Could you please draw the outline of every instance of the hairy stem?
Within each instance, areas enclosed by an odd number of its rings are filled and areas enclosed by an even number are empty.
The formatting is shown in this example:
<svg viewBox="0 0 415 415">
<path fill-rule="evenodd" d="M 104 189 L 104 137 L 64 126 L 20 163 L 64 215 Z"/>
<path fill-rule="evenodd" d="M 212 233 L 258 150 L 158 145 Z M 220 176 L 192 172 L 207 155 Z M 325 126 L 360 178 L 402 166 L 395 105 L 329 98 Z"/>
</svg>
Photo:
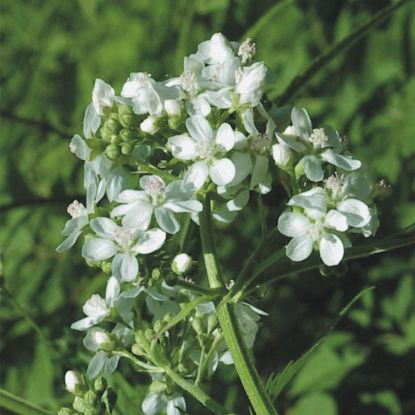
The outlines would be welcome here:
<svg viewBox="0 0 415 415">
<path fill-rule="evenodd" d="M 249 399 L 257 415 L 277 415 L 277 412 L 266 392 L 262 381 L 255 367 L 251 354 L 243 340 L 235 311 L 235 305 L 228 302 L 222 302 L 218 307 L 217 312 L 218 318 L 227 346 L 231 353 L 235 366 L 237 372 Z M 200 216 L 200 231 L 202 243 L 203 254 L 206 270 L 211 288 L 224 287 L 225 285 L 223 278 L 218 268 L 211 224 L 210 200 L 207 195 L 204 202 L 204 209 Z"/>
</svg>

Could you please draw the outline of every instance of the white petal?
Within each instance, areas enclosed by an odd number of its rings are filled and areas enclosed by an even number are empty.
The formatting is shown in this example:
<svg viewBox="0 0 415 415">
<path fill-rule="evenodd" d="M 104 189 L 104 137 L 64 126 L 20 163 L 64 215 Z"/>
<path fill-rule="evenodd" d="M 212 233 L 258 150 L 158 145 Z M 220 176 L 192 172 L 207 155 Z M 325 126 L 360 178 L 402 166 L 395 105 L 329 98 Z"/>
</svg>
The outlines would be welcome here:
<svg viewBox="0 0 415 415">
<path fill-rule="evenodd" d="M 209 175 L 209 170 L 207 162 L 203 160 L 193 164 L 189 169 L 185 175 L 184 180 L 184 187 L 192 189 L 192 191 L 200 189 L 204 184 Z"/>
<path fill-rule="evenodd" d="M 108 199 L 110 202 L 114 201 L 127 185 L 127 179 L 126 172 L 122 167 L 112 170 L 109 176 L 106 187 L 106 192 Z"/>
<path fill-rule="evenodd" d="M 113 373 L 116 369 L 118 365 L 120 358 L 120 356 L 111 356 L 113 357 L 107 358 L 107 360 L 104 367 L 104 372 L 106 376 L 107 376 Z"/>
<path fill-rule="evenodd" d="M 304 235 L 293 238 L 289 243 L 286 248 L 286 253 L 287 257 L 296 262 L 303 261 L 311 255 L 313 247 L 313 240 L 311 236 L 307 235 Z"/>
<path fill-rule="evenodd" d="M 89 379 L 93 379 L 97 377 L 99 375 L 103 368 L 105 364 L 107 359 L 107 355 L 106 353 L 102 351 L 98 351 L 94 357 L 91 360 L 88 366 L 87 372 L 87 376 Z"/>
<path fill-rule="evenodd" d="M 105 296 L 106 302 L 109 307 L 113 307 L 114 305 L 115 300 L 119 297 L 120 293 L 120 284 L 118 280 L 113 276 L 111 276 L 108 280 L 106 288 L 106 294 Z"/>
<path fill-rule="evenodd" d="M 97 318 L 95 317 L 86 317 L 73 323 L 72 324 L 70 327 L 75 330 L 82 331 L 86 330 L 97 324 Z"/>
<path fill-rule="evenodd" d="M 284 134 L 277 133 L 275 134 L 279 143 L 282 143 L 288 146 L 289 148 L 298 153 L 304 153 L 307 149 L 307 147 L 302 143 L 294 136 Z"/>
<path fill-rule="evenodd" d="M 83 160 L 87 160 L 89 156 L 91 151 L 86 142 L 82 138 L 82 137 L 78 135 L 74 135 L 71 140 L 70 147 L 71 151 L 80 159 Z"/>
<path fill-rule="evenodd" d="M 135 251 L 140 254 L 147 254 L 155 251 L 159 249 L 163 244 L 166 238 L 166 233 L 159 229 L 151 229 L 145 232 L 144 232 L 134 247 Z"/>
<path fill-rule="evenodd" d="M 348 171 L 358 170 L 361 166 L 361 162 L 358 160 L 356 160 L 349 156 L 339 154 L 330 149 L 328 149 L 321 154 L 322 158 L 329 163 Z"/>
<path fill-rule="evenodd" d="M 284 235 L 290 237 L 295 237 L 300 236 L 305 234 L 310 225 L 309 220 L 305 216 L 300 213 L 292 212 L 285 212 L 278 218 L 278 230 Z"/>
<path fill-rule="evenodd" d="M 245 207 L 249 200 L 249 190 L 247 189 L 242 191 L 235 197 L 235 198 L 227 202 L 226 205 L 230 212 L 238 211 Z"/>
<path fill-rule="evenodd" d="M 135 202 L 135 208 L 125 215 L 122 222 L 124 226 L 133 228 L 137 228 L 143 230 L 147 230 L 150 224 L 152 215 L 153 213 L 153 209 L 152 205 L 142 202 L 144 203 Z"/>
<path fill-rule="evenodd" d="M 334 266 L 338 265 L 343 257 L 344 253 L 344 247 L 342 242 L 340 238 L 333 234 L 328 233 L 324 233 L 321 239 L 319 244 L 320 256 L 323 262 L 328 266 Z"/>
<path fill-rule="evenodd" d="M 322 168 L 320 159 L 319 158 L 315 156 L 309 155 L 310 156 L 306 156 L 303 158 L 304 168 L 304 172 L 306 176 L 310 181 L 317 182 L 321 181 L 324 177 L 324 173 Z"/>
<path fill-rule="evenodd" d="M 357 227 L 363 227 L 369 223 L 371 217 L 369 209 L 367 205 L 363 202 L 359 200 L 349 198 L 337 205 L 337 210 L 343 213 L 347 217 L 347 221 L 350 226 Z"/>
<path fill-rule="evenodd" d="M 118 226 L 115 222 L 108 218 L 103 217 L 99 217 L 94 219 L 90 222 L 90 226 L 91 228 L 98 236 L 109 239 L 113 239 L 118 228 Z"/>
<path fill-rule="evenodd" d="M 236 170 L 234 165 L 230 159 L 224 158 L 219 160 L 215 158 L 209 168 L 209 174 L 213 182 L 217 185 L 226 185 L 230 183 L 234 179 Z"/>
<path fill-rule="evenodd" d="M 81 234 L 83 232 L 79 231 L 76 231 L 71 234 L 56 248 L 56 252 L 60 253 L 65 251 L 71 248 L 76 242 L 78 238 Z"/>
<path fill-rule="evenodd" d="M 327 226 L 337 230 L 341 232 L 345 232 L 348 228 L 348 224 L 347 217 L 343 214 L 336 210 L 330 210 L 325 217 L 324 221 Z"/>
<path fill-rule="evenodd" d="M 125 190 L 120 193 L 119 194 L 116 199 L 116 202 L 121 203 L 130 203 L 134 202 L 138 200 L 147 200 L 148 196 L 147 195 L 144 191 L 132 190 Z"/>
<path fill-rule="evenodd" d="M 117 247 L 112 241 L 105 239 L 97 238 L 95 239 L 91 239 L 86 241 L 83 246 L 82 251 L 82 256 L 88 259 L 95 260 L 103 260 L 113 257 L 117 251 Z"/>
<path fill-rule="evenodd" d="M 211 141 L 213 138 L 213 134 L 212 129 L 208 121 L 204 118 L 198 115 L 195 115 L 187 119 L 186 124 L 187 129 L 191 137 L 197 142 L 202 142 Z"/>
<path fill-rule="evenodd" d="M 216 133 L 216 137 L 215 139 L 216 143 L 220 148 L 222 150 L 226 152 L 230 151 L 234 146 L 235 144 L 235 136 L 234 132 L 232 128 L 229 124 L 225 123 L 223 123 L 219 128 Z"/>
<path fill-rule="evenodd" d="M 171 150 L 173 156 L 181 160 L 191 160 L 195 159 L 198 155 L 196 148 L 195 141 L 187 135 L 179 135 L 168 138 L 168 146 Z"/>
<path fill-rule="evenodd" d="M 183 213 L 200 212 L 204 209 L 202 203 L 196 200 L 189 200 L 187 201 L 177 201 L 165 203 L 164 206 L 165 207 L 171 210 L 176 213 Z"/>
<path fill-rule="evenodd" d="M 149 415 L 158 415 L 164 408 L 165 410 L 166 403 L 164 395 L 158 394 L 148 394 L 142 403 L 142 407 L 141 408 L 144 414 Z"/>
<path fill-rule="evenodd" d="M 173 234 L 177 233 L 180 229 L 180 226 L 174 215 L 172 211 L 168 209 L 163 207 L 155 208 L 155 217 L 157 222 L 161 229 L 168 233 Z"/>
<path fill-rule="evenodd" d="M 298 206 L 303 207 L 306 211 L 308 216 L 310 216 L 315 219 L 321 218 L 326 211 L 328 202 L 328 196 L 325 190 L 319 187 L 317 187 L 310 190 L 297 195 L 291 198 L 288 203 L 289 206 Z"/>
<path fill-rule="evenodd" d="M 168 415 L 180 415 L 186 411 L 186 405 L 185 400 L 182 396 L 178 396 L 174 398 L 169 400 L 167 404 L 166 413 Z"/>
<path fill-rule="evenodd" d="M 101 120 L 99 116 L 96 112 L 92 104 L 90 104 L 86 109 L 84 116 L 83 123 L 83 133 L 85 138 L 91 138 L 93 134 L 95 134 L 99 127 L 101 122 Z"/>
<path fill-rule="evenodd" d="M 112 272 L 116 278 L 122 281 L 133 281 L 137 275 L 138 271 L 138 264 L 137 260 L 133 255 L 125 253 L 119 253 L 113 258 L 112 265 Z"/>
<path fill-rule="evenodd" d="M 300 108 L 294 107 L 292 110 L 291 115 L 292 123 L 298 133 L 303 137 L 308 137 L 312 132 L 312 126 L 310 118 L 307 112 L 304 108 Z"/>
</svg>

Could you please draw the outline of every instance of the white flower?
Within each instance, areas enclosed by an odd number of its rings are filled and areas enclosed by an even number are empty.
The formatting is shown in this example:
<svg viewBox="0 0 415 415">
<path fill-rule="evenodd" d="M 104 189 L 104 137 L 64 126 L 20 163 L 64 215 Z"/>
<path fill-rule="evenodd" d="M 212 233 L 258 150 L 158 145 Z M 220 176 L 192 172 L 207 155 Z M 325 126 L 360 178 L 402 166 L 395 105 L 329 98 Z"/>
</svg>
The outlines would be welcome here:
<svg viewBox="0 0 415 415">
<path fill-rule="evenodd" d="M 187 161 L 191 160 L 195 161 L 191 166 L 185 178 L 185 182 L 193 185 L 196 190 L 200 189 L 206 181 L 209 176 L 215 185 L 225 185 L 231 182 L 235 176 L 236 171 L 235 166 L 229 158 L 224 157 L 226 153 L 233 148 L 236 140 L 235 133 L 229 124 L 223 123 L 214 134 L 208 121 L 200 116 L 196 115 L 187 119 L 186 125 L 189 135 L 180 135 L 168 138 L 168 145 L 172 152 L 173 156 L 180 160 Z"/>
<path fill-rule="evenodd" d="M 324 263 L 329 266 L 334 266 L 339 264 L 344 254 L 344 242 L 350 244 L 346 236 L 339 237 L 340 233 L 347 231 L 349 227 L 348 218 L 346 214 L 335 209 L 328 210 L 329 197 L 324 189 L 317 187 L 293 197 L 288 203 L 289 206 L 294 206 L 301 207 L 305 213 L 293 212 L 284 212 L 280 217 L 278 221 L 278 228 L 280 232 L 286 236 L 293 238 L 286 248 L 286 253 L 289 258 L 294 261 L 301 261 L 307 258 L 311 255 L 314 246 L 319 249 L 321 258 Z"/>
<path fill-rule="evenodd" d="M 86 317 L 72 324 L 70 328 L 81 331 L 85 330 L 97 324 L 106 318 L 110 313 L 112 308 L 115 306 L 120 294 L 120 285 L 117 279 L 113 276 L 108 279 L 106 290 L 106 295 L 104 300 L 99 294 L 92 295 L 86 302 L 83 307 L 83 311 Z"/>
<path fill-rule="evenodd" d="M 126 190 L 120 193 L 116 200 L 122 204 L 111 211 L 113 217 L 123 216 L 123 225 L 129 227 L 134 227 L 142 229 L 148 229 L 153 213 L 159 226 L 167 233 L 176 233 L 180 228 L 179 223 L 175 217 L 175 213 L 199 213 L 202 209 L 202 204 L 196 200 L 192 200 L 190 192 L 185 192 L 181 181 L 175 181 L 166 186 L 164 181 L 159 176 L 143 176 L 140 180 L 140 185 L 143 191 L 131 190 Z"/>
<path fill-rule="evenodd" d="M 103 217 L 99 217 L 90 222 L 91 229 L 97 234 L 98 238 L 90 239 L 85 242 L 82 251 L 82 255 L 88 259 L 98 261 L 105 260 L 114 257 L 112 261 L 112 272 L 119 280 L 130 281 L 134 280 L 138 272 L 138 262 L 136 256 L 138 254 L 148 254 L 157 250 L 163 245 L 166 235 L 161 229 L 152 229 L 145 231 L 141 229 L 134 228 L 120 227 L 113 220 Z"/>
<path fill-rule="evenodd" d="M 86 225 L 88 224 L 89 220 L 87 211 L 83 204 L 75 200 L 67 208 L 68 213 L 71 215 L 71 219 L 66 222 L 64 229 L 62 232 L 63 235 L 67 237 L 56 249 L 57 252 L 62 252 L 69 249 L 74 245 L 81 234 Z"/>
<path fill-rule="evenodd" d="M 220 33 L 216 33 L 212 35 L 210 40 L 200 43 L 196 55 L 200 60 L 209 65 L 222 64 L 226 61 L 234 57 L 234 53 L 230 45 L 228 40 Z"/>
<path fill-rule="evenodd" d="M 258 105 L 262 97 L 265 84 L 265 80 L 267 72 L 267 68 L 263 62 L 257 62 L 249 66 L 241 68 L 236 72 L 236 92 L 239 96 L 239 104 L 241 105 L 248 104 L 253 107 Z"/>
<path fill-rule="evenodd" d="M 182 274 L 186 272 L 191 268 L 193 261 L 191 257 L 188 254 L 184 253 L 180 253 L 174 257 L 172 264 L 172 270 L 177 274 Z"/>
<path fill-rule="evenodd" d="M 82 376 L 78 372 L 71 370 L 70 370 L 65 373 L 65 385 L 67 390 L 71 393 L 76 394 L 79 387 L 83 385 L 84 385 L 84 380 Z"/>
<path fill-rule="evenodd" d="M 98 115 L 103 115 L 103 109 L 106 107 L 112 107 L 114 102 L 115 94 L 114 90 L 111 86 L 100 79 L 96 79 L 93 90 L 92 95 L 92 101 L 93 107 L 95 111 Z"/>
<path fill-rule="evenodd" d="M 134 111 L 137 114 L 148 114 L 156 116 L 162 115 L 164 111 L 163 101 L 167 99 L 173 99 L 177 97 L 177 92 L 175 88 L 170 88 L 153 80 L 149 74 L 141 72 L 137 73 L 131 73 L 129 78 L 123 86 L 121 93 L 121 97 L 130 98 L 132 102 Z"/>
<path fill-rule="evenodd" d="M 361 167 L 361 162 L 349 156 L 340 154 L 342 148 L 341 141 L 337 132 L 333 129 L 328 127 L 313 129 L 308 113 L 304 108 L 299 108 L 293 107 L 291 114 L 292 126 L 288 127 L 283 134 L 276 133 L 278 141 L 286 144 L 296 153 L 304 154 L 299 164 L 307 178 L 314 182 L 322 181 L 324 177 L 324 172 L 322 166 L 323 161 L 347 171 L 352 171 Z"/>
<path fill-rule="evenodd" d="M 88 365 L 87 374 L 88 379 L 94 379 L 103 371 L 104 375 L 108 376 L 115 371 L 118 365 L 120 358 L 119 356 L 115 356 L 101 349 L 101 347 L 111 347 L 111 341 L 108 334 L 104 330 L 94 327 L 89 329 L 83 341 L 84 346 L 90 351 L 97 352 Z M 131 345 L 133 337 L 133 333 L 131 329 L 122 325 L 117 324 L 111 333 L 111 337 L 115 338 L 125 346 L 127 347 Z"/>
</svg>

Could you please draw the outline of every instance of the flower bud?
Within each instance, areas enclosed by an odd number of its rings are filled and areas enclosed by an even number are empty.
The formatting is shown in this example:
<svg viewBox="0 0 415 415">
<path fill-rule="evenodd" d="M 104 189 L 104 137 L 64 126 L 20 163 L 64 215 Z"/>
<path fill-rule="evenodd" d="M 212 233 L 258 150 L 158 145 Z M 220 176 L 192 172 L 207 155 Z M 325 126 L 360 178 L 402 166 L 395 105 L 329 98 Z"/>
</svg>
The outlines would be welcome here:
<svg viewBox="0 0 415 415">
<path fill-rule="evenodd" d="M 135 145 L 133 144 L 135 143 L 123 143 L 121 147 L 121 153 L 125 155 L 130 155 L 133 150 Z"/>
<path fill-rule="evenodd" d="M 293 155 L 291 150 L 286 144 L 282 143 L 277 143 L 279 144 L 274 144 L 272 147 L 272 155 L 277 166 L 283 169 L 286 169 L 289 165 L 292 160 L 292 155 Z"/>
<path fill-rule="evenodd" d="M 179 100 L 171 99 L 169 99 L 164 102 L 164 106 L 165 110 L 169 117 L 178 116 L 180 116 L 181 112 L 181 104 Z"/>
<path fill-rule="evenodd" d="M 104 390 L 106 388 L 107 384 L 107 382 L 105 378 L 101 376 L 99 376 L 99 377 L 95 379 L 94 384 L 94 389 L 99 392 Z"/>
<path fill-rule="evenodd" d="M 113 348 L 112 342 L 109 336 L 105 331 L 101 330 L 95 330 L 92 335 L 94 342 L 98 345 L 100 349 L 108 351 L 111 351 Z"/>
<path fill-rule="evenodd" d="M 120 149 L 118 145 L 114 144 L 109 144 L 105 149 L 105 154 L 110 160 L 114 160 L 120 156 Z"/>
<path fill-rule="evenodd" d="M 82 376 L 82 375 L 75 371 L 71 370 L 70 370 L 65 373 L 65 381 L 66 389 L 71 393 L 76 394 L 80 388 L 80 387 L 84 385 L 84 380 Z"/>
<path fill-rule="evenodd" d="M 216 314 L 209 314 L 207 320 L 207 330 L 208 334 L 212 332 L 216 327 L 218 323 L 218 320 Z"/>
<path fill-rule="evenodd" d="M 198 334 L 202 334 L 204 330 L 203 327 L 202 319 L 200 318 L 193 318 L 191 323 L 192 327 L 195 331 Z"/>
<path fill-rule="evenodd" d="M 183 253 L 176 255 L 172 263 L 172 270 L 177 274 L 182 274 L 188 271 L 192 266 L 193 261 L 191 257 L 187 254 L 186 253 Z"/>
<path fill-rule="evenodd" d="M 84 399 L 78 396 L 76 396 L 74 400 L 72 405 L 75 410 L 81 413 L 84 413 L 87 408 L 87 405 Z"/>
<path fill-rule="evenodd" d="M 85 393 L 84 398 L 85 402 L 89 405 L 91 406 L 95 406 L 96 404 L 97 399 L 97 395 L 94 391 L 90 390 L 89 390 Z"/>
<path fill-rule="evenodd" d="M 126 129 L 125 128 L 121 130 L 120 134 L 121 140 L 127 142 L 138 139 L 138 134 L 132 130 Z"/>
<path fill-rule="evenodd" d="M 145 119 L 145 120 L 141 122 L 140 127 L 141 130 L 146 133 L 150 135 L 153 135 L 159 131 L 159 128 L 157 124 L 157 120 L 153 117 L 150 116 Z"/>
</svg>

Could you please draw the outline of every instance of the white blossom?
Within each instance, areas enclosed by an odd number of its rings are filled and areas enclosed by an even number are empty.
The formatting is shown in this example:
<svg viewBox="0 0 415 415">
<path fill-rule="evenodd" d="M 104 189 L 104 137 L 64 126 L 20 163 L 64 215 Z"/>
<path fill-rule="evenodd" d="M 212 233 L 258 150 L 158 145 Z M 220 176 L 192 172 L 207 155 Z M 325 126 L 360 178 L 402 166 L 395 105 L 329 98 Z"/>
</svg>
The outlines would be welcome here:
<svg viewBox="0 0 415 415">
<path fill-rule="evenodd" d="M 92 101 L 93 107 L 95 111 L 98 115 L 103 115 L 103 109 L 106 107 L 112 107 L 114 102 L 115 94 L 114 90 L 111 86 L 100 79 L 96 79 L 92 94 Z"/>
<path fill-rule="evenodd" d="M 235 166 L 231 160 L 225 156 L 234 146 L 236 140 L 235 133 L 229 124 L 223 123 L 215 133 L 207 120 L 201 116 L 195 115 L 186 120 L 186 124 L 188 135 L 177 135 L 168 139 L 168 145 L 172 152 L 173 156 L 180 160 L 187 161 L 194 161 L 189 170 L 185 178 L 186 182 L 192 184 L 196 190 L 200 189 L 209 177 L 217 185 L 225 185 L 231 182 L 235 176 L 236 170 Z"/>
<path fill-rule="evenodd" d="M 158 224 L 162 230 L 168 233 L 175 233 L 181 228 L 175 216 L 176 213 L 199 213 L 202 209 L 202 204 L 198 201 L 192 199 L 192 194 L 185 190 L 182 181 L 174 181 L 166 186 L 165 182 L 158 176 L 146 176 L 140 178 L 140 185 L 143 190 L 126 190 L 120 193 L 116 201 L 122 204 L 113 209 L 111 213 L 113 217 L 123 216 L 123 225 L 129 227 L 136 227 L 142 229 L 148 229 L 153 213 Z"/>
<path fill-rule="evenodd" d="M 84 385 L 84 380 L 82 376 L 77 372 L 72 370 L 68 370 L 65 374 L 65 385 L 67 390 L 71 393 L 76 394 L 80 386 Z"/>
<path fill-rule="evenodd" d="M 159 229 L 144 230 L 137 228 L 119 227 L 113 220 L 103 217 L 93 219 L 90 223 L 91 229 L 97 234 L 98 238 L 89 239 L 85 241 L 82 251 L 82 255 L 88 259 L 98 261 L 106 260 L 112 258 L 112 273 L 119 279 L 125 281 L 133 281 L 137 275 L 139 267 L 136 256 L 139 254 L 148 254 L 160 249 L 164 242 L 166 237 L 165 232 Z"/>
</svg>

